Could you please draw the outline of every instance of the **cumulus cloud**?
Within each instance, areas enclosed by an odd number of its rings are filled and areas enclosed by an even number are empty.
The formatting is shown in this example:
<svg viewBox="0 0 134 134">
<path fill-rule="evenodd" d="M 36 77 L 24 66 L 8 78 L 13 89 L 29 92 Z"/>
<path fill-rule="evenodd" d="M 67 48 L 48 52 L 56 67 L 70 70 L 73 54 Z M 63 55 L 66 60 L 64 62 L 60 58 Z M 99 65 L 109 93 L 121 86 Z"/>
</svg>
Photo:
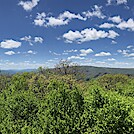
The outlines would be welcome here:
<svg viewBox="0 0 134 134">
<path fill-rule="evenodd" d="M 127 46 L 128 49 L 133 48 L 134 46 L 132 45 Z"/>
<path fill-rule="evenodd" d="M 7 55 L 14 55 L 16 53 L 13 51 L 8 51 L 4 53 Z"/>
<path fill-rule="evenodd" d="M 77 52 L 79 50 L 73 49 L 69 50 L 64 50 L 65 53 Z"/>
<path fill-rule="evenodd" d="M 109 52 L 101 52 L 94 55 L 97 57 L 106 56 L 111 56 L 111 53 Z"/>
<path fill-rule="evenodd" d="M 123 4 L 127 4 L 128 0 L 107 0 L 107 5 L 116 4 L 118 5 Z"/>
<path fill-rule="evenodd" d="M 1 42 L 0 45 L 1 49 L 2 48 L 8 49 L 17 48 L 21 46 L 21 42 L 20 42 L 10 39 L 11 40 L 6 40 Z"/>
<path fill-rule="evenodd" d="M 117 50 L 117 52 L 121 54 L 125 57 L 133 57 L 134 55 L 134 53 L 132 53 L 132 50 L 128 49 L 130 50 L 126 49 L 123 49 L 125 50 Z"/>
<path fill-rule="evenodd" d="M 38 26 L 42 26 L 46 27 L 50 26 L 53 27 L 57 26 L 66 25 L 73 19 L 85 20 L 84 21 L 87 19 L 83 17 L 79 14 L 72 13 L 68 11 L 66 11 L 60 14 L 58 15 L 60 16 L 54 17 L 55 16 L 46 15 L 46 13 L 42 12 L 43 13 L 38 13 L 36 17 L 37 18 L 35 18 L 33 23 Z"/>
<path fill-rule="evenodd" d="M 100 6 L 94 5 L 94 8 L 92 8 L 92 11 L 87 11 L 82 13 L 88 18 L 95 17 L 97 17 L 103 19 L 106 17 L 102 12 L 102 10 L 101 12 L 102 6 Z"/>
<path fill-rule="evenodd" d="M 134 19 L 130 18 L 127 20 L 126 21 L 120 18 L 120 16 L 113 16 L 115 17 L 111 17 L 107 20 L 111 20 L 114 24 L 109 23 L 105 23 L 100 25 L 99 28 L 114 28 L 114 27 L 118 28 L 122 30 L 134 31 Z"/>
<path fill-rule="evenodd" d="M 111 61 L 115 61 L 117 60 L 113 58 L 109 58 L 106 60 Z"/>
<path fill-rule="evenodd" d="M 19 39 L 22 41 L 25 41 L 28 42 L 32 47 L 33 43 L 43 43 L 43 41 L 44 41 L 42 37 L 36 37 L 32 38 L 29 34 L 29 36 L 25 36 Z"/>
<path fill-rule="evenodd" d="M 117 0 L 117 4 L 119 5 L 120 4 L 125 4 L 129 1 L 127 0 Z"/>
<path fill-rule="evenodd" d="M 112 28 L 116 26 L 113 24 L 108 23 L 104 23 L 100 25 L 99 28 Z"/>
<path fill-rule="evenodd" d="M 94 8 L 92 8 L 92 11 L 81 12 L 83 13 L 81 14 L 79 14 L 73 13 L 69 11 L 65 11 L 62 13 L 61 13 L 56 17 L 53 16 L 49 14 L 44 13 L 46 12 L 38 13 L 37 14 L 36 18 L 35 18 L 33 23 L 35 24 L 33 25 L 39 26 L 50 27 L 48 26 L 54 27 L 63 25 L 67 25 L 69 24 L 71 20 L 76 19 L 80 20 L 85 21 L 89 18 L 93 17 L 97 17 L 103 19 L 106 17 L 102 12 L 101 9 L 103 8 L 100 6 L 94 5 Z"/>
<path fill-rule="evenodd" d="M 66 11 L 62 14 L 60 14 L 58 18 L 63 20 L 66 19 L 72 20 L 73 19 L 85 20 L 87 19 L 83 17 L 79 14 L 75 14 L 68 11 Z"/>
<path fill-rule="evenodd" d="M 107 32 L 101 30 L 97 30 L 93 28 L 87 28 L 81 31 L 71 31 L 71 30 L 64 34 L 63 33 L 63 37 L 67 43 L 72 43 L 74 42 L 81 43 L 85 42 L 99 39 L 104 38 L 109 38 L 113 39 L 117 37 L 118 35 L 119 37 L 119 34 L 112 30 L 110 30 Z"/>
<path fill-rule="evenodd" d="M 34 7 L 38 5 L 38 2 L 41 0 L 34 0 L 30 1 L 27 1 L 23 2 L 25 1 L 20 1 L 18 5 L 22 6 L 24 10 L 29 11 L 31 11 Z"/>
<path fill-rule="evenodd" d="M 66 38 L 66 42 L 71 43 L 74 41 L 78 40 L 79 43 L 79 40 L 83 38 L 82 34 L 80 33 L 82 32 L 76 31 L 72 31 L 70 30 L 69 32 L 64 34 L 63 37 L 65 40 Z"/>
<path fill-rule="evenodd" d="M 89 48 L 90 49 L 81 49 L 80 52 L 81 52 L 80 56 L 86 56 L 91 53 L 94 52 L 93 50 Z"/>
<path fill-rule="evenodd" d="M 58 18 L 50 17 L 49 19 L 48 17 L 48 21 L 46 25 L 47 26 L 53 26 L 51 27 L 56 26 L 67 25 L 69 22 L 69 20 L 65 20 Z"/>
<path fill-rule="evenodd" d="M 44 24 L 46 20 L 45 21 L 46 15 L 47 14 L 43 12 L 41 13 L 37 13 L 37 15 L 35 19 L 34 20 L 34 24 L 38 26 L 44 26 Z"/>
<path fill-rule="evenodd" d="M 121 54 L 125 55 L 131 50 L 117 50 L 118 53 L 123 53 Z"/>
<path fill-rule="evenodd" d="M 115 23 L 120 23 L 122 20 L 120 16 L 112 16 L 114 17 L 109 17 L 109 19 L 107 19 Z"/>
<path fill-rule="evenodd" d="M 19 39 L 22 41 L 30 42 L 28 43 L 32 46 L 33 45 L 32 42 L 32 37 L 30 36 L 26 36 Z"/>
<path fill-rule="evenodd" d="M 115 39 L 115 37 L 119 36 L 119 34 L 112 30 L 109 30 L 108 38 Z"/>
<path fill-rule="evenodd" d="M 42 37 L 35 37 L 34 40 L 35 43 L 39 43 L 37 42 L 42 43 L 44 42 L 42 41 L 44 41 Z"/>
<path fill-rule="evenodd" d="M 134 20 L 131 18 L 126 21 L 123 21 L 117 25 L 117 29 L 118 28 L 122 30 L 126 30 L 125 29 L 132 31 L 134 31 Z"/>
<path fill-rule="evenodd" d="M 38 53 L 31 50 L 30 50 L 26 52 L 29 54 L 36 54 Z"/>
<path fill-rule="evenodd" d="M 127 57 L 134 57 L 134 53 L 130 53 L 128 54 L 124 55 Z"/>
<path fill-rule="evenodd" d="M 81 57 L 77 55 L 78 56 L 72 56 L 68 57 L 68 60 L 76 59 L 81 60 L 86 59 L 83 57 Z"/>
<path fill-rule="evenodd" d="M 131 57 L 128 59 L 133 59 L 134 57 L 134 51 L 133 47 L 134 47 L 133 45 L 129 45 L 128 44 L 127 49 L 121 50 L 117 50 L 118 53 L 120 53 L 125 57 Z"/>
</svg>

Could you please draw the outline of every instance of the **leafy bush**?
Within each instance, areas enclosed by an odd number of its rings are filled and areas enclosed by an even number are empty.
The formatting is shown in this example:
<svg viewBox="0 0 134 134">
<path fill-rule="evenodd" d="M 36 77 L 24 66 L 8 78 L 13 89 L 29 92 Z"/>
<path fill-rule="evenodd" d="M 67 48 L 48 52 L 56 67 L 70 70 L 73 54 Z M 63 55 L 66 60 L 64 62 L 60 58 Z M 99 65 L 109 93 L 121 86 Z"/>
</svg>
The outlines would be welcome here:
<svg viewBox="0 0 134 134">
<path fill-rule="evenodd" d="M 44 73 L 23 73 L 14 75 L 10 78 L 11 77 L 2 76 L 1 82 L 0 103 L 0 133 L 5 134 L 127 134 L 134 133 L 134 79 L 124 75 L 105 75 L 96 79 L 85 82 L 76 80 L 74 76 L 70 75 L 56 75 L 51 73 L 49 77 L 44 75 Z"/>
<path fill-rule="evenodd" d="M 97 81 L 99 82 L 100 86 L 106 89 L 111 90 L 116 90 L 117 84 L 119 84 L 119 83 L 123 85 L 126 84 L 127 84 L 128 80 L 128 76 L 119 74 L 114 75 L 108 74 L 105 75 L 100 77 L 99 77 Z"/>
<path fill-rule="evenodd" d="M 20 93 L 11 94 L 11 96 L 7 96 L 6 100 L 5 98 L 1 99 L 1 102 L 2 108 L 0 112 L 1 118 L 0 116 L 1 121 L 0 126 L 0 131 L 3 133 L 11 134 L 14 133 L 21 133 L 23 129 L 24 132 L 26 126 L 29 127 L 29 130 L 32 129 L 36 128 L 38 125 L 38 118 L 36 114 L 37 114 L 38 110 L 38 102 L 37 100 L 32 93 L 28 92 L 22 93 L 24 92 L 18 92 Z"/>
</svg>

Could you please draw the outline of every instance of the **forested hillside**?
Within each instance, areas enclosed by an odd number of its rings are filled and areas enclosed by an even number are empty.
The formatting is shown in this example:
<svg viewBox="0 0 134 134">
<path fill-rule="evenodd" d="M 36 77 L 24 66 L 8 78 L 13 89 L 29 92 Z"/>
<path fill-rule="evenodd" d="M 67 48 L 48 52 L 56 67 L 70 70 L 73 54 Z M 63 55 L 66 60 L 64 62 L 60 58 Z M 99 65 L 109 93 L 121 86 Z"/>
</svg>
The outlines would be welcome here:
<svg viewBox="0 0 134 134">
<path fill-rule="evenodd" d="M 105 74 L 123 74 L 131 76 L 134 76 L 134 68 L 112 68 L 102 67 L 86 66 L 81 66 L 77 65 L 77 72 L 79 72 L 84 75 L 85 80 L 87 80 L 98 77 L 99 76 L 101 76 Z M 18 73 L 31 72 L 35 72 L 38 70 L 36 69 L 26 69 L 24 70 L 1 70 L 1 74 L 14 74 Z M 54 69 L 56 68 L 53 68 L 49 70 L 53 71 L 56 70 Z"/>
<path fill-rule="evenodd" d="M 107 74 L 88 81 L 85 81 L 79 77 L 83 75 L 81 74 L 77 75 L 73 74 L 69 74 L 57 73 L 47 70 L 43 71 L 41 67 L 38 72 L 29 72 L 20 74 L 10 75 L 0 75 L 0 133 L 5 134 L 133 134 L 134 132 L 134 78 L 130 76 L 118 74 L 113 75 L 111 74 Z"/>
</svg>

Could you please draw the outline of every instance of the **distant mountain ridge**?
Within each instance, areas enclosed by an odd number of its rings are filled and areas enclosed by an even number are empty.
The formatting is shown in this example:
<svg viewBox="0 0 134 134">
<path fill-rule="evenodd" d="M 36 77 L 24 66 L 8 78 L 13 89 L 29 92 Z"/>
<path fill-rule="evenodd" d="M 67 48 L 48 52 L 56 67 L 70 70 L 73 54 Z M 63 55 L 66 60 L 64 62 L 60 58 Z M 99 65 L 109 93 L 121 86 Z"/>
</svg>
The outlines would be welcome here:
<svg viewBox="0 0 134 134">
<path fill-rule="evenodd" d="M 17 70 L 12 69 L 10 70 L 0 70 L 2 74 L 14 74 L 18 73 L 29 72 L 36 71 L 36 69 L 29 69 Z"/>
<path fill-rule="evenodd" d="M 85 74 L 85 75 L 87 79 L 90 78 L 88 79 L 93 78 L 95 78 L 102 75 L 107 74 L 123 74 L 130 75 L 134 76 L 134 68 L 114 68 L 102 67 L 86 66 L 78 66 L 78 71 L 81 73 Z M 34 72 L 38 70 L 36 69 L 25 69 L 23 70 L 1 70 L 1 73 L 8 74 L 13 74 L 26 72 L 30 72 L 34 71 Z"/>
<path fill-rule="evenodd" d="M 88 79 L 93 78 L 95 78 L 99 76 L 101 76 L 105 74 L 124 74 L 134 76 L 134 68 L 115 68 L 101 67 L 87 66 L 79 66 L 79 70 L 85 74 L 86 78 L 90 78 Z"/>
</svg>

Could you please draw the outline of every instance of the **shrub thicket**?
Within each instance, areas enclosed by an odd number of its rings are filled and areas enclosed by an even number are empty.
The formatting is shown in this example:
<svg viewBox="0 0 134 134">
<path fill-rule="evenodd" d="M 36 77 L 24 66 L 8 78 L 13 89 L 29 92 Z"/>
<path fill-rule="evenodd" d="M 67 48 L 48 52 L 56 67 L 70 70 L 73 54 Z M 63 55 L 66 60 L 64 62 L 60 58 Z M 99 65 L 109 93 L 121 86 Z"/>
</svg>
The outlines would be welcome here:
<svg viewBox="0 0 134 134">
<path fill-rule="evenodd" d="M 1 76 L 0 85 L 0 133 L 5 134 L 127 134 L 134 133 L 134 78 L 130 78 L 124 75 L 105 75 L 94 80 L 87 82 L 75 80 L 74 76 L 68 75 L 59 75 L 49 74 L 49 76 L 41 73 L 24 73 L 22 74 L 16 74 L 11 77 L 7 76 Z"/>
</svg>

